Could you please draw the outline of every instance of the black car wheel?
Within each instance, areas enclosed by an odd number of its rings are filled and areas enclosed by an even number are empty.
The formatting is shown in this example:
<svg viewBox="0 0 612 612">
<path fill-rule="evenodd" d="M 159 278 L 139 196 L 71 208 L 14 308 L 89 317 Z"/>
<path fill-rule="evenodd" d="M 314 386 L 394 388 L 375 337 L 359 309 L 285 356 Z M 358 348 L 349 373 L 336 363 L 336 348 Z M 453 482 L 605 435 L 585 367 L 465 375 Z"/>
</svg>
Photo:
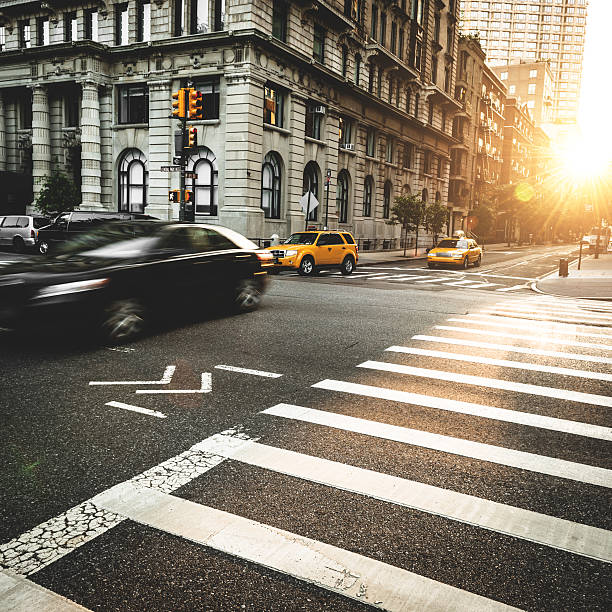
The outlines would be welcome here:
<svg viewBox="0 0 612 612">
<path fill-rule="evenodd" d="M 250 312 L 257 309 L 260 305 L 262 296 L 261 291 L 257 285 L 253 280 L 242 280 L 236 287 L 234 291 L 234 298 L 233 300 L 235 308 L 238 312 Z"/>
<path fill-rule="evenodd" d="M 479 255 L 477 259 L 474 264 L 476 268 L 481 266 L 482 259 L 482 255 Z"/>
<path fill-rule="evenodd" d="M 341 265 L 340 270 L 343 275 L 349 275 L 353 272 L 355 265 L 354 259 L 350 256 L 346 256 L 343 261 Z"/>
<path fill-rule="evenodd" d="M 462 267 L 463 269 L 467 269 L 469 265 L 469 263 L 468 256 L 466 255 L 462 263 Z"/>
<path fill-rule="evenodd" d="M 38 251 L 43 255 L 47 255 L 49 251 L 49 244 L 45 241 L 44 240 L 39 242 L 38 247 Z"/>
<path fill-rule="evenodd" d="M 126 298 L 113 301 L 105 309 L 102 325 L 102 330 L 106 339 L 112 343 L 119 343 L 129 341 L 142 334 L 145 328 L 145 309 L 139 300 L 132 298 Z"/>
<path fill-rule="evenodd" d="M 314 259 L 310 256 L 305 256 L 301 261 L 298 269 L 298 273 L 302 276 L 312 276 L 315 271 Z"/>
<path fill-rule="evenodd" d="M 23 240 L 20 236 L 16 236 L 13 240 L 13 248 L 15 252 L 19 253 L 23 253 L 25 249 L 25 244 Z"/>
</svg>

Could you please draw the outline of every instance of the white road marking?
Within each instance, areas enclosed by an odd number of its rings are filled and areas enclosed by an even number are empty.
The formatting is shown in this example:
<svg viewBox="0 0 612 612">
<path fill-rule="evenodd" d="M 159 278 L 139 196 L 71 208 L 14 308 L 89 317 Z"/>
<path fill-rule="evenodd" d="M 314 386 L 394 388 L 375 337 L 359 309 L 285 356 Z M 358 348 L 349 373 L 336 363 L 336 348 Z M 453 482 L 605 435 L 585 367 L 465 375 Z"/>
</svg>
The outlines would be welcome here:
<svg viewBox="0 0 612 612">
<path fill-rule="evenodd" d="M 549 333 L 556 336 L 561 334 L 606 339 L 612 339 L 612 335 L 576 330 L 583 325 L 569 325 L 569 324 L 544 321 L 535 324 L 522 319 L 518 319 L 510 317 L 493 316 L 482 314 L 472 314 L 470 319 L 449 318 L 447 321 L 481 325 L 487 325 L 495 327 L 524 328 L 528 329 L 532 332 L 537 329 L 538 334 Z"/>
<path fill-rule="evenodd" d="M 167 416 L 160 412 L 120 402 L 115 401 L 111 401 L 106 403 L 105 405 L 131 411 L 140 413 L 161 418 L 167 418 Z"/>
<path fill-rule="evenodd" d="M 522 313 L 510 310 L 500 309 L 495 309 L 483 310 L 474 314 L 499 315 L 508 318 L 514 318 L 524 320 L 559 322 L 579 325 L 584 327 L 595 326 L 599 323 L 607 322 L 607 320 L 588 322 L 577 322 L 576 319 L 566 318 L 562 315 L 540 315 L 535 312 L 529 313 L 528 312 Z"/>
<path fill-rule="evenodd" d="M 600 344 L 568 340 L 543 336 L 523 335 L 497 331 L 493 330 L 477 329 L 453 326 L 445 326 L 441 325 L 434 328 L 437 329 L 460 332 L 472 335 L 479 335 L 517 339 L 539 344 L 543 343 L 550 344 L 555 344 L 565 346 L 573 346 L 587 348 L 592 348 L 606 350 L 612 350 L 612 345 L 604 345 Z M 448 319 L 448 321 L 455 321 L 465 323 L 469 323 L 470 321 L 459 319 Z M 483 324 L 489 324 L 481 320 L 479 323 Z"/>
<path fill-rule="evenodd" d="M 161 379 L 157 381 L 90 381 L 89 385 L 93 386 L 94 385 L 165 385 L 170 383 L 175 372 L 176 366 L 172 365 L 167 366 Z"/>
<path fill-rule="evenodd" d="M 460 281 L 445 282 L 443 283 L 444 285 L 455 286 L 467 285 L 471 285 L 479 281 L 471 280 L 458 280 Z"/>
<path fill-rule="evenodd" d="M 30 612 L 36 610 L 43 612 L 88 612 L 88 609 L 23 577 L 8 571 L 0 569 L 0 594 L 2 610 L 6 612 Z"/>
<path fill-rule="evenodd" d="M 516 369 L 549 373 L 567 376 L 572 376 L 587 379 L 607 381 L 612 381 L 612 374 L 596 372 L 553 366 L 549 366 L 525 362 L 520 362 L 501 359 L 490 358 L 476 355 L 466 355 L 466 354 L 409 347 L 403 347 L 393 346 L 386 349 L 386 351 L 430 357 L 445 360 L 450 360 L 491 365 Z"/>
<path fill-rule="evenodd" d="M 367 361 L 358 365 L 358 367 L 413 376 L 447 381 L 455 383 L 464 384 L 528 394 L 606 407 L 612 407 L 612 397 L 549 387 L 503 380 L 470 375 L 466 375 L 453 372 L 420 368 L 385 362 L 373 361 Z"/>
<path fill-rule="evenodd" d="M 580 309 L 576 310 L 561 310 L 545 308 L 540 308 L 534 309 L 533 306 L 520 306 L 498 305 L 491 309 L 497 311 L 502 310 L 514 314 L 521 314 L 538 315 L 538 316 L 555 318 L 556 315 L 566 316 L 570 316 L 574 315 L 586 319 L 591 319 L 600 320 L 603 322 L 610 322 L 610 317 L 603 314 L 594 314 L 588 313 Z"/>
<path fill-rule="evenodd" d="M 576 554 L 607 562 L 612 562 L 612 531 L 585 525 L 426 484 L 305 454 L 252 442 L 247 443 L 227 451 L 227 458 L 301 479 L 436 515 Z M 121 505 L 102 504 L 106 509 L 123 514 Z M 213 452 L 224 455 L 223 451 L 217 446 Z M 182 519 L 179 524 L 188 524 L 192 522 Z M 157 508 L 150 516 L 161 514 Z M 206 451 L 205 446 L 201 444 L 197 448 Z"/>
<path fill-rule="evenodd" d="M 524 288 L 526 287 L 525 283 L 520 285 L 516 285 L 509 287 L 502 288 L 496 289 L 496 291 L 501 292 L 505 292 L 512 291 Z"/>
<path fill-rule="evenodd" d="M 422 280 L 415 281 L 415 284 L 436 283 L 445 281 L 449 280 L 453 280 L 453 277 L 437 277 L 437 278 Z"/>
<path fill-rule="evenodd" d="M 295 578 L 360 602 L 391 611 L 438 609 L 509 611 L 514 608 L 373 559 L 269 525 L 156 491 L 137 488 L 126 482 L 97 497 L 97 503 L 106 508 L 114 510 L 134 521 Z"/>
<path fill-rule="evenodd" d="M 201 394 L 210 393 L 212 390 L 212 375 L 209 373 L 201 373 L 201 385 L 200 389 L 191 390 L 179 389 L 174 389 L 162 390 L 158 389 L 136 390 L 135 394 Z"/>
<path fill-rule="evenodd" d="M 275 373 L 250 369 L 226 365 L 216 365 L 215 368 L 217 369 L 230 371 L 240 373 L 272 378 L 278 378 L 284 376 L 281 374 Z"/>
<path fill-rule="evenodd" d="M 262 411 L 261 413 L 320 425 L 417 446 L 507 466 L 594 485 L 612 488 L 612 470 L 487 444 L 388 424 L 299 406 L 282 403 Z"/>
<path fill-rule="evenodd" d="M 426 407 L 491 419 L 539 428 L 608 441 L 612 441 L 612 428 L 552 417 L 505 409 L 491 406 L 392 389 L 329 379 L 312 384 L 313 388 L 323 389 Z"/>
<path fill-rule="evenodd" d="M 513 345 L 482 342 L 466 339 L 460 339 L 440 336 L 414 335 L 412 339 L 421 341 L 455 345 L 465 347 L 471 347 L 534 355 L 599 363 L 612 364 L 612 358 L 581 354 L 530 348 Z M 442 326 L 436 326 L 436 329 L 449 329 L 465 331 L 473 331 L 460 328 L 453 328 Z M 403 352 L 403 347 L 394 346 L 385 350 L 395 350 L 398 352 Z M 493 335 L 500 335 L 504 336 L 505 334 L 493 331 Z M 528 336 L 519 337 L 528 339 Z"/>
</svg>

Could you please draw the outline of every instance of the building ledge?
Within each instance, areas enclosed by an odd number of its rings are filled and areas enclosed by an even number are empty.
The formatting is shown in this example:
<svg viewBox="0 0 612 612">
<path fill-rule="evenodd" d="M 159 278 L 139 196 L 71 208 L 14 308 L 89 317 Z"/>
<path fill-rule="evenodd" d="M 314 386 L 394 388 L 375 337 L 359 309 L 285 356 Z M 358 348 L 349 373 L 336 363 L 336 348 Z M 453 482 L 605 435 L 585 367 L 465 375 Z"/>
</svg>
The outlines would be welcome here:
<svg viewBox="0 0 612 612">
<path fill-rule="evenodd" d="M 276 126 L 266 123 L 264 123 L 263 126 L 264 130 L 269 131 L 276 132 L 281 134 L 285 136 L 289 136 L 291 135 L 291 131 L 287 129 Z"/>
<path fill-rule="evenodd" d="M 110 128 L 114 131 L 125 129 L 149 129 L 149 123 L 135 123 L 133 124 L 113 124 Z"/>
<path fill-rule="evenodd" d="M 327 143 L 324 141 L 307 136 L 304 137 L 305 142 L 307 142 L 315 144 L 319 146 L 326 147 Z"/>
</svg>

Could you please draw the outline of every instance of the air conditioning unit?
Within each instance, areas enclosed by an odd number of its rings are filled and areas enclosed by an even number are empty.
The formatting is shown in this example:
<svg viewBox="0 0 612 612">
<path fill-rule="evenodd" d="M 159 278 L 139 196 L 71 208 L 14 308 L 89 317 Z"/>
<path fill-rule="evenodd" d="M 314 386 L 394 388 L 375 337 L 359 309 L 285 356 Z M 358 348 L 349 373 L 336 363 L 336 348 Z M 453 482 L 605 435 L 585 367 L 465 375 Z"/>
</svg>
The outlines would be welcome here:
<svg viewBox="0 0 612 612">
<path fill-rule="evenodd" d="M 341 145 L 341 148 L 348 151 L 354 151 L 355 149 L 355 145 L 352 143 L 345 143 Z"/>
<path fill-rule="evenodd" d="M 320 115 L 324 115 L 326 114 L 326 110 L 325 106 L 314 106 L 312 109 L 312 113 L 315 114 Z"/>
</svg>

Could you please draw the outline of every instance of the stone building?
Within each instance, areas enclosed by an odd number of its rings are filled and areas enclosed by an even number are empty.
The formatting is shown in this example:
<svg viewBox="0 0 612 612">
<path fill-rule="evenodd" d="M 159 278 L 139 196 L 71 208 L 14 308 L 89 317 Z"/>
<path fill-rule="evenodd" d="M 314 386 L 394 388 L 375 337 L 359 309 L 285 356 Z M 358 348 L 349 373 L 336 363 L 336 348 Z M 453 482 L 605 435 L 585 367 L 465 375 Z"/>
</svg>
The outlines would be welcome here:
<svg viewBox="0 0 612 612">
<path fill-rule="evenodd" d="M 171 93 L 190 83 L 204 94 L 204 119 L 197 122 L 199 147 L 191 152 L 188 169 L 198 174 L 187 186 L 194 192 L 196 220 L 227 225 L 251 237 L 285 236 L 306 224 L 299 200 L 309 189 L 321 204 L 310 215 L 309 225 L 339 227 L 354 231 L 364 248 L 394 247 L 400 229 L 387 223 L 394 197 L 407 192 L 447 204 L 453 116 L 459 106 L 453 97 L 457 46 L 455 0 L 325 0 L 285 2 L 276 0 L 130 0 L 126 2 L 5 0 L 0 17 L 0 171 L 32 176 L 34 197 L 53 166 L 69 171 L 81 186 L 82 208 L 143 211 L 161 218 L 178 218 L 178 205 L 168 203 L 168 190 L 178 187 L 178 174 L 162 172 L 161 167 L 172 163 L 176 121 L 171 118 Z M 327 172 L 331 176 L 328 207 L 324 184 Z"/>
<path fill-rule="evenodd" d="M 504 140 L 502 154 L 501 180 L 503 184 L 514 184 L 527 181 L 531 175 L 533 170 L 532 157 L 533 153 L 534 131 L 535 127 L 530 113 L 525 102 L 509 97 L 506 101 L 504 117 Z"/>
</svg>

